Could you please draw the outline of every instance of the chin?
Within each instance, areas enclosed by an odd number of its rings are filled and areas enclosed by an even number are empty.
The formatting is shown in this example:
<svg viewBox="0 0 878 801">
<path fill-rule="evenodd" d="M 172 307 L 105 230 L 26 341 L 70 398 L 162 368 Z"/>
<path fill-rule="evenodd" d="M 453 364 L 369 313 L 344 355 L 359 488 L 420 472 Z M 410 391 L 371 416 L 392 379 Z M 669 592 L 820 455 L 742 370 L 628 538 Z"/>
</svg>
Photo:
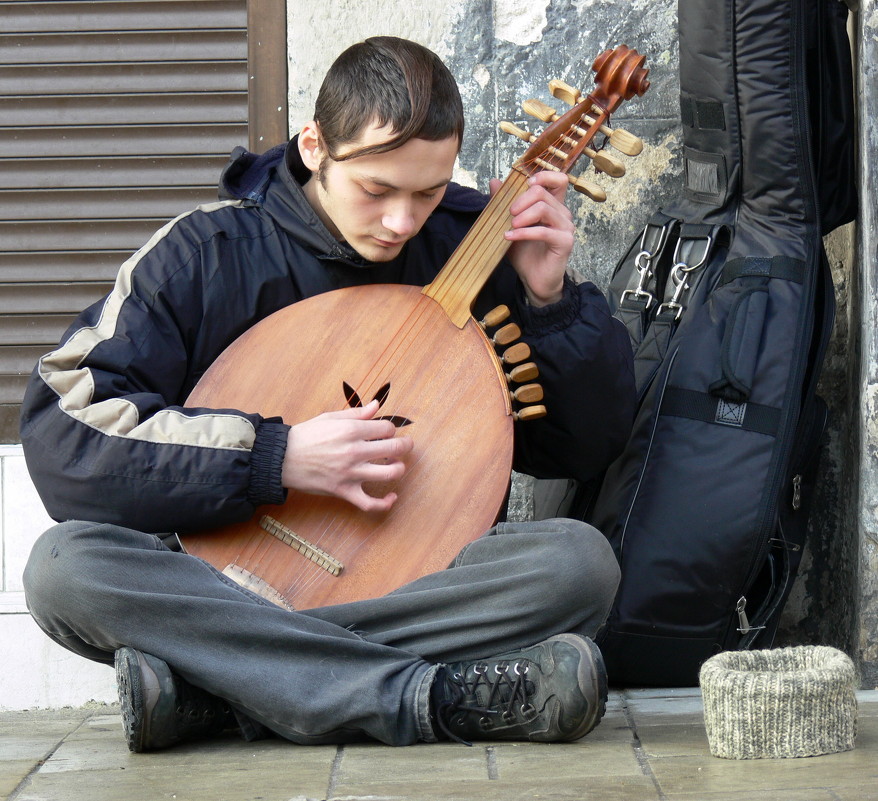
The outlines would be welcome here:
<svg viewBox="0 0 878 801">
<path fill-rule="evenodd" d="M 403 245 L 392 248 L 387 248 L 373 245 L 368 247 L 357 248 L 357 251 L 361 256 L 369 261 L 380 263 L 390 261 L 397 257 L 401 252 Z"/>
</svg>

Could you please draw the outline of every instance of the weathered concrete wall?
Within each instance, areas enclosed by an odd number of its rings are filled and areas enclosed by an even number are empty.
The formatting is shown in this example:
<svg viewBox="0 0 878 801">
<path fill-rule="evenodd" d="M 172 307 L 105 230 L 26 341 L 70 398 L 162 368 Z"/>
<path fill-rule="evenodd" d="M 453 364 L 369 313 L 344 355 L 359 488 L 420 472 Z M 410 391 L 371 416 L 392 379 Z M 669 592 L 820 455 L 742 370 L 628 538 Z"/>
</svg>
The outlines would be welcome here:
<svg viewBox="0 0 878 801">
<path fill-rule="evenodd" d="M 828 404 L 830 417 L 824 438 L 807 537 L 798 578 L 782 617 L 776 643 L 780 645 L 809 643 L 834 645 L 852 654 L 856 652 L 855 624 L 857 600 L 857 529 L 855 516 L 858 483 L 856 467 L 859 463 L 854 435 L 858 421 L 856 388 L 858 364 L 854 356 L 860 335 L 858 309 L 850 301 L 856 294 L 855 224 L 851 224 L 830 234 L 825 243 L 835 286 L 837 309 L 836 322 L 825 359 L 818 392 Z"/>
<path fill-rule="evenodd" d="M 397 0 L 335 0 L 313 8 L 304 24 L 298 13 L 290 28 L 290 84 L 291 130 L 295 131 L 311 115 L 319 81 L 336 54 L 345 47 L 368 36 L 380 34 L 404 36 L 429 46 L 446 61 L 459 83 L 466 108 L 467 134 L 456 179 L 486 191 L 489 178 L 505 176 L 511 163 L 523 152 L 522 142 L 498 131 L 497 121 L 505 119 L 535 128 L 519 107 L 526 98 L 537 97 L 563 111 L 565 107 L 548 93 L 547 82 L 558 77 L 587 91 L 591 88 L 591 63 L 605 48 L 625 43 L 646 55 L 652 86 L 646 96 L 623 105 L 613 121 L 647 140 L 647 150 L 635 160 L 624 157 L 629 173 L 617 182 L 600 175 L 595 181 L 607 187 L 608 202 L 598 205 L 576 194 L 571 201 L 580 224 L 580 242 L 575 255 L 576 272 L 605 288 L 613 262 L 645 217 L 677 184 L 681 165 L 675 149 L 679 126 L 676 42 L 676 3 L 671 0 L 565 0 L 537 3 L 520 0 L 443 0 L 413 4 Z"/>
<path fill-rule="evenodd" d="M 295 14 L 290 27 L 290 90 L 292 131 L 309 118 L 320 79 L 337 52 L 369 35 L 390 34 L 416 39 L 435 50 L 448 63 L 460 85 L 466 107 L 468 132 L 456 179 L 485 190 L 489 177 L 504 176 L 522 149 L 521 143 L 498 131 L 496 122 L 505 118 L 525 127 L 537 127 L 520 112 L 521 101 L 534 96 L 563 108 L 549 96 L 546 84 L 553 77 L 588 90 L 591 60 L 606 48 L 624 43 L 646 54 L 652 86 L 647 96 L 624 105 L 613 121 L 645 139 L 646 149 L 638 159 L 625 159 L 629 174 L 617 182 L 602 176 L 596 180 L 608 189 L 608 201 L 601 205 L 570 193 L 580 233 L 573 264 L 577 274 L 606 289 L 612 267 L 651 211 L 678 193 L 681 181 L 676 0 L 545 0 L 541 4 L 522 0 L 440 0 L 414 4 L 400 0 L 335 0 Z M 875 277 L 876 238 L 874 201 L 866 196 L 867 187 L 874 187 L 878 141 L 865 122 L 876 117 L 876 29 L 878 21 L 874 0 L 866 0 L 859 16 L 855 36 L 859 46 L 864 216 L 861 224 L 834 233 L 827 242 L 838 298 L 838 319 L 820 387 L 832 414 L 822 458 L 808 541 L 799 578 L 784 615 L 777 643 L 818 642 L 833 644 L 861 657 L 864 686 L 874 686 L 878 678 L 878 340 L 878 286 Z M 521 518 L 529 515 L 529 481 L 519 476 L 510 515 Z"/>
<path fill-rule="evenodd" d="M 858 312 L 859 346 L 850 350 L 851 359 L 860 369 L 855 381 L 858 417 L 854 418 L 853 425 L 859 469 L 859 494 L 852 518 L 858 535 L 859 565 L 857 588 L 858 605 L 854 643 L 860 655 L 864 687 L 878 687 L 878 211 L 874 192 L 878 184 L 878 131 L 874 122 L 878 113 L 878 5 L 872 0 L 862 0 L 857 29 L 857 56 L 859 77 L 861 210 L 857 235 L 858 282 L 851 304 Z"/>
</svg>

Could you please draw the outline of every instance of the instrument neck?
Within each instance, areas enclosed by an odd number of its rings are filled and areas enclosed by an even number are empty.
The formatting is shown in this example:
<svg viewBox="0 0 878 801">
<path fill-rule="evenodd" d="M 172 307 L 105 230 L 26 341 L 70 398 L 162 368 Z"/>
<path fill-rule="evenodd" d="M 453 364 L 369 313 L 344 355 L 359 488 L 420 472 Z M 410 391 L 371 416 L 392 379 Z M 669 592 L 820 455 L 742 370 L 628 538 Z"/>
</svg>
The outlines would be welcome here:
<svg viewBox="0 0 878 801">
<path fill-rule="evenodd" d="M 510 242 L 506 240 L 504 234 L 511 226 L 510 205 L 528 189 L 528 175 L 514 168 L 434 280 L 424 288 L 423 293 L 438 302 L 457 326 L 461 329 L 470 318 L 472 306 L 478 294 L 508 249 Z"/>
</svg>

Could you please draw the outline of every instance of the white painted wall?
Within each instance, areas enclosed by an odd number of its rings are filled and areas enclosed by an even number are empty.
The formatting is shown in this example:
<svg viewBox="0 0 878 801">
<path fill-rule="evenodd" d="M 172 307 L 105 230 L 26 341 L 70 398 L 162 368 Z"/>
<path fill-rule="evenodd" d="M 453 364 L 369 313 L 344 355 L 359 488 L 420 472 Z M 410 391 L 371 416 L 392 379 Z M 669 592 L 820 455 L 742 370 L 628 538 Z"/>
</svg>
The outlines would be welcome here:
<svg viewBox="0 0 878 801">
<path fill-rule="evenodd" d="M 113 671 L 107 667 L 86 661 L 58 646 L 40 631 L 27 612 L 22 584 L 22 573 L 33 542 L 52 522 L 46 513 L 27 472 L 21 447 L 17 445 L 0 445 L 0 711 L 78 706 L 94 701 L 107 703 L 116 701 L 116 692 Z"/>
</svg>

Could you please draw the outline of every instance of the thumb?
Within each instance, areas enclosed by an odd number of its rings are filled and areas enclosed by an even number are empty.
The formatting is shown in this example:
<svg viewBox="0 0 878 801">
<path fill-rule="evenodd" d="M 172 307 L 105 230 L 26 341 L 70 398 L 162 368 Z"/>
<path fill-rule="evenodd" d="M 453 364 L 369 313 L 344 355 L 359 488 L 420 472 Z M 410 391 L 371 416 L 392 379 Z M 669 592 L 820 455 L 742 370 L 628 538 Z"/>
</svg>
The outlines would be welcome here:
<svg viewBox="0 0 878 801">
<path fill-rule="evenodd" d="M 379 404 L 377 400 L 373 400 L 363 406 L 355 406 L 332 412 L 328 412 L 327 415 L 337 418 L 367 420 L 373 418 L 379 409 Z"/>
</svg>

